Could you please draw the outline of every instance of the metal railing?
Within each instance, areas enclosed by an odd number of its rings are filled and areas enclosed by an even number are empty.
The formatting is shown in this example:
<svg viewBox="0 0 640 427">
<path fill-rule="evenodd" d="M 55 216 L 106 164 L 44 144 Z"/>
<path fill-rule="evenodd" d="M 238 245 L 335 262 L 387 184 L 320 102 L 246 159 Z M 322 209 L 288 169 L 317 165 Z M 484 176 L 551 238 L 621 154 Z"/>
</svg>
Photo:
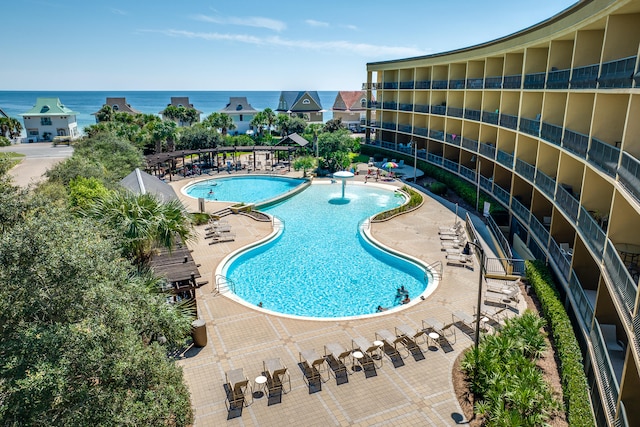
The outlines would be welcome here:
<svg viewBox="0 0 640 427">
<path fill-rule="evenodd" d="M 506 152 L 502 150 L 497 150 L 497 155 L 496 160 L 501 164 L 509 169 L 513 169 L 514 158 L 513 154 Z"/>
<path fill-rule="evenodd" d="M 480 121 L 481 117 L 481 110 L 469 109 L 465 108 L 464 113 L 464 118 L 469 120 Z"/>
<path fill-rule="evenodd" d="M 506 127 L 515 130 L 517 130 L 518 122 L 518 116 L 507 114 L 501 113 L 500 116 L 500 126 Z"/>
<path fill-rule="evenodd" d="M 549 72 L 547 77 L 546 88 L 549 89 L 565 89 L 569 87 L 570 69 L 564 69 L 562 70 L 554 70 Z"/>
<path fill-rule="evenodd" d="M 462 138 L 462 142 L 461 143 L 462 147 L 463 147 L 473 152 L 477 152 L 478 148 L 478 141 L 467 138 Z"/>
<path fill-rule="evenodd" d="M 455 107 L 448 107 L 447 111 L 447 115 L 453 117 L 462 117 L 464 112 L 463 108 Z"/>
<path fill-rule="evenodd" d="M 433 139 L 442 140 L 444 139 L 444 133 L 443 131 L 433 130 L 429 130 L 429 137 Z"/>
<path fill-rule="evenodd" d="M 484 84 L 484 82 L 483 78 L 468 78 L 466 82 L 466 85 L 467 89 L 482 89 Z"/>
<path fill-rule="evenodd" d="M 633 75 L 635 70 L 636 56 L 631 56 L 624 58 L 602 63 L 600 74 L 598 80 L 600 88 L 627 88 L 632 86 L 633 80 Z"/>
<path fill-rule="evenodd" d="M 600 389 L 607 414 L 609 420 L 615 419 L 615 411 L 619 393 L 619 386 L 615 376 L 601 331 L 598 321 L 596 319 L 594 326 L 590 332 L 591 344 L 592 344 L 595 357 L 595 363 L 593 366 L 600 380 L 601 385 Z"/>
<path fill-rule="evenodd" d="M 457 161 L 453 161 L 448 159 L 443 159 L 443 166 L 444 168 L 454 172 L 457 173 L 458 171 L 459 165 Z"/>
<path fill-rule="evenodd" d="M 556 145 L 560 146 L 562 141 L 562 127 L 560 126 L 544 122 L 542 122 L 540 134 L 541 138 Z"/>
<path fill-rule="evenodd" d="M 570 261 L 567 257 L 561 250 L 555 239 L 551 238 L 549 242 L 548 252 L 550 260 L 556 264 L 558 271 L 562 274 L 563 278 L 567 281 L 569 280 L 571 270 Z"/>
<path fill-rule="evenodd" d="M 618 173 L 619 181 L 631 195 L 633 195 L 640 202 L 640 161 L 629 154 L 623 151 L 620 167 L 618 169 Z"/>
<path fill-rule="evenodd" d="M 599 167 L 609 175 L 615 178 L 621 151 L 618 147 L 611 145 L 592 137 L 588 153 L 588 160 L 593 164 Z"/>
<path fill-rule="evenodd" d="M 540 120 L 532 119 L 521 117 L 520 120 L 519 130 L 533 136 L 540 137 Z"/>
<path fill-rule="evenodd" d="M 487 143 L 480 143 L 479 146 L 479 153 L 491 159 L 494 159 L 496 154 L 496 147 Z"/>
<path fill-rule="evenodd" d="M 414 81 L 403 81 L 405 82 L 400 82 L 399 87 L 401 89 L 413 89 L 414 87 Z"/>
<path fill-rule="evenodd" d="M 398 103 L 395 101 L 386 101 L 384 102 L 383 103 L 383 109 L 393 110 L 397 110 Z"/>
<path fill-rule="evenodd" d="M 232 291 L 230 292 L 235 293 L 235 282 L 225 276 L 219 274 L 215 276 L 215 283 L 214 294 L 221 294 L 227 291 Z"/>
<path fill-rule="evenodd" d="M 406 111 L 411 112 L 413 111 L 413 104 L 409 103 L 400 103 L 398 109 L 402 111 Z"/>
<path fill-rule="evenodd" d="M 482 111 L 482 120 L 483 122 L 497 125 L 499 120 L 499 113 L 495 112 Z"/>
<path fill-rule="evenodd" d="M 430 107 L 432 115 L 433 114 L 444 115 L 446 115 L 446 106 L 442 105 L 433 105 Z"/>
<path fill-rule="evenodd" d="M 579 201 L 574 198 L 561 184 L 556 188 L 555 199 L 557 203 L 570 218 L 575 222 L 577 222 L 580 205 Z"/>
<path fill-rule="evenodd" d="M 572 271 L 568 286 L 575 303 L 575 307 L 582 320 L 587 331 L 591 330 L 591 326 L 594 312 L 594 308 L 586 295 L 574 271 Z"/>
<path fill-rule="evenodd" d="M 501 86 L 505 89 L 519 89 L 521 88 L 522 80 L 522 75 L 519 74 L 517 75 L 504 76 L 503 85 Z"/>
<path fill-rule="evenodd" d="M 430 106 L 427 104 L 414 104 L 414 112 L 427 113 L 431 112 L 430 111 Z"/>
<path fill-rule="evenodd" d="M 565 129 L 564 136 L 562 143 L 562 147 L 563 147 L 586 159 L 586 155 L 588 148 L 589 137 L 586 135 L 569 129 Z"/>
<path fill-rule="evenodd" d="M 508 208 L 510 204 L 510 193 L 506 190 L 494 183 L 493 188 L 493 195 L 500 201 Z"/>
<path fill-rule="evenodd" d="M 533 215 L 531 215 L 529 223 L 529 228 L 532 234 L 538 239 L 542 246 L 546 248 L 550 238 L 550 234 L 546 227 Z"/>
<path fill-rule="evenodd" d="M 553 200 L 555 195 L 555 184 L 556 184 L 555 180 L 544 173 L 540 169 L 536 170 L 535 183 L 543 193 L 547 195 L 551 199 Z"/>
<path fill-rule="evenodd" d="M 614 290 L 615 296 L 623 312 L 623 318 L 629 328 L 633 328 L 633 321 L 632 319 L 637 291 L 637 285 L 632 278 L 611 241 L 607 241 L 606 248 L 603 259 L 606 273 Z"/>
<path fill-rule="evenodd" d="M 432 80 L 431 84 L 431 88 L 434 89 L 447 89 L 448 87 L 448 80 Z"/>
<path fill-rule="evenodd" d="M 415 82 L 415 89 L 430 89 L 431 87 L 431 81 L 429 80 L 421 80 Z"/>
<path fill-rule="evenodd" d="M 524 224 L 529 224 L 530 215 L 530 211 L 527 207 L 514 197 L 511 202 L 511 209 L 513 213 L 520 217 Z"/>
<path fill-rule="evenodd" d="M 488 227 L 496 238 L 500 247 L 507 258 L 513 259 L 513 255 L 510 244 L 493 218 L 489 215 L 490 216 L 486 217 Z"/>
<path fill-rule="evenodd" d="M 530 73 L 525 75 L 524 84 L 524 89 L 543 89 L 545 82 L 546 72 L 540 72 L 536 73 Z"/>
<path fill-rule="evenodd" d="M 487 89 L 500 89 L 502 86 L 502 77 L 500 76 L 493 76 L 491 77 L 485 77 L 484 82 L 484 88 Z"/>
<path fill-rule="evenodd" d="M 532 182 L 534 181 L 535 173 L 535 167 L 532 165 L 520 159 L 516 159 L 515 168 L 516 172 L 520 173 L 524 177 L 529 181 Z"/>
<path fill-rule="evenodd" d="M 457 134 L 453 134 L 447 133 L 445 138 L 446 142 L 459 146 L 461 142 L 461 139 L 459 135 Z"/>
<path fill-rule="evenodd" d="M 601 256 L 604 250 L 604 246 L 606 242 L 606 235 L 598 223 L 588 212 L 583 206 L 580 206 L 580 217 L 578 223 L 578 228 L 585 237 L 586 238 L 586 242 L 597 255 Z"/>
<path fill-rule="evenodd" d="M 448 89 L 464 89 L 465 87 L 465 79 L 453 79 L 449 81 Z"/>
<path fill-rule="evenodd" d="M 571 88 L 597 88 L 598 78 L 599 64 L 586 65 L 588 66 L 577 67 L 573 68 L 571 78 Z"/>
</svg>

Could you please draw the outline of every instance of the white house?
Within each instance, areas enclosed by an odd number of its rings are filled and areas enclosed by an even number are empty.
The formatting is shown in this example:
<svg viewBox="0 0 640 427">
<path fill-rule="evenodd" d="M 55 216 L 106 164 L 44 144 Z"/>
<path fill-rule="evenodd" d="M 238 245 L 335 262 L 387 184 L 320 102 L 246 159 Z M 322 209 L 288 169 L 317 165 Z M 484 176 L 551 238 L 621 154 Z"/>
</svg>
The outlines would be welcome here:
<svg viewBox="0 0 640 427">
<path fill-rule="evenodd" d="M 246 97 L 230 97 L 229 102 L 220 112 L 224 113 L 231 117 L 237 129 L 230 131 L 236 134 L 243 134 L 250 130 L 253 131 L 253 128 L 250 123 L 258 112 L 248 102 Z"/>
<path fill-rule="evenodd" d="M 73 140 L 81 135 L 78 129 L 76 117 L 78 113 L 73 111 L 62 104 L 58 98 L 37 98 L 36 105 L 27 112 L 19 114 L 23 119 L 28 142 L 52 141 L 55 136 L 69 137 Z"/>
</svg>

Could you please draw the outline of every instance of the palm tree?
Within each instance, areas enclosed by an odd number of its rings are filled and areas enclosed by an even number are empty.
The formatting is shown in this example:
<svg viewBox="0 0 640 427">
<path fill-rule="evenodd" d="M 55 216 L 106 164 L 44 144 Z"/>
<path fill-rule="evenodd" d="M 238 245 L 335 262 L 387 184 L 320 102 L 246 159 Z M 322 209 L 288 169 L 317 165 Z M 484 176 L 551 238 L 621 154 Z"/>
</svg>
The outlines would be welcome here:
<svg viewBox="0 0 640 427">
<path fill-rule="evenodd" d="M 221 113 L 215 112 L 208 116 L 205 120 L 209 126 L 220 130 L 223 136 L 227 136 L 227 131 L 230 130 L 237 129 L 232 117 L 225 113 Z"/>
<path fill-rule="evenodd" d="M 250 125 L 254 127 L 258 130 L 258 135 L 262 137 L 262 134 L 263 130 L 267 123 L 266 116 L 263 111 L 256 113 L 253 119 L 251 120 Z"/>
<path fill-rule="evenodd" d="M 9 120 L 9 134 L 12 139 L 19 137 L 23 128 L 23 127 L 19 120 L 11 117 L 7 120 Z"/>
<path fill-rule="evenodd" d="M 193 237 L 194 230 L 188 214 L 179 200 L 175 200 L 164 203 L 151 194 L 144 194 L 138 195 L 128 192 L 112 192 L 102 198 L 81 213 L 86 216 L 93 218 L 104 224 L 110 229 L 120 231 L 122 238 L 122 247 L 124 254 L 136 265 L 143 266 L 148 263 L 156 247 L 162 247 L 172 250 L 177 243 L 187 241 Z"/>
<path fill-rule="evenodd" d="M 103 106 L 96 114 L 96 118 L 99 123 L 102 122 L 109 122 L 114 120 L 114 117 L 115 113 L 112 107 L 108 105 L 103 105 Z"/>
<path fill-rule="evenodd" d="M 176 123 L 172 121 L 164 122 L 160 121 L 156 122 L 154 121 L 145 126 L 150 130 L 152 140 L 155 142 L 155 153 L 162 153 L 162 143 L 166 141 L 168 151 L 174 151 L 175 147 L 175 141 L 177 137 L 177 127 Z"/>
<path fill-rule="evenodd" d="M 269 131 L 269 135 L 271 135 L 271 130 L 273 126 L 276 122 L 276 116 L 275 112 L 271 109 L 266 107 L 264 111 L 263 109 L 263 112 L 265 116 L 267 126 Z"/>
<path fill-rule="evenodd" d="M 275 121 L 276 125 L 280 132 L 281 136 L 285 136 L 289 134 L 289 130 L 291 122 L 291 117 L 285 114 L 278 114 Z"/>
</svg>

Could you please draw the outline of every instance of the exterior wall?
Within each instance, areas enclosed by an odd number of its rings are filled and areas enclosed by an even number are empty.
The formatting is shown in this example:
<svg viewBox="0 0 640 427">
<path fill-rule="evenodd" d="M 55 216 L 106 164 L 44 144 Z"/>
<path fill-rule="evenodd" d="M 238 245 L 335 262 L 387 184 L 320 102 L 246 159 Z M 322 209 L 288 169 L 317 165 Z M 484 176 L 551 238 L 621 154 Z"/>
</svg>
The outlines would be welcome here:
<svg viewBox="0 0 640 427">
<path fill-rule="evenodd" d="M 73 138 L 77 138 L 79 133 L 75 116 L 24 116 L 24 125 L 27 135 L 26 141 L 33 140 L 34 142 L 41 141 L 52 141 L 55 136 L 69 136 Z"/>
<path fill-rule="evenodd" d="M 548 263 L 561 286 L 560 292 L 581 342 L 597 425 L 640 425 L 640 311 L 638 293 L 640 274 L 640 144 L 640 79 L 637 56 L 640 51 L 640 0 L 594 0 L 581 2 L 545 22 L 499 40 L 474 47 L 436 55 L 367 64 L 367 99 L 374 99 L 367 111 L 365 143 L 395 152 L 396 158 L 413 155 L 412 146 L 416 144 L 418 158 L 466 179 L 508 210 L 510 217 L 507 227 L 517 245 Z"/>
<path fill-rule="evenodd" d="M 232 134 L 243 134 L 250 130 L 254 130 L 250 123 L 253 119 L 255 115 L 253 114 L 234 114 L 226 113 L 231 117 L 233 121 L 237 128 L 229 132 Z"/>
</svg>

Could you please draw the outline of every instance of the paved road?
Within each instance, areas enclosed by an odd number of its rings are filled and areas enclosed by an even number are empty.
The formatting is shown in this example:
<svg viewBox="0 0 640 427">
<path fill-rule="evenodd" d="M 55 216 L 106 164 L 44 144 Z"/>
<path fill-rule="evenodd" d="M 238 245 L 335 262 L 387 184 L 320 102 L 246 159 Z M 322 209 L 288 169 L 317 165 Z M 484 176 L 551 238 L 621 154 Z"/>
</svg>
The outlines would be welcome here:
<svg viewBox="0 0 640 427">
<path fill-rule="evenodd" d="M 14 184 L 24 187 L 42 180 L 45 172 L 57 163 L 71 156 L 73 152 L 73 148 L 68 146 L 61 145 L 53 147 L 52 143 L 35 143 L 31 144 L 17 144 L 6 147 L 0 147 L 0 152 L 14 152 L 26 155 L 21 162 L 8 172 L 13 178 Z"/>
</svg>

